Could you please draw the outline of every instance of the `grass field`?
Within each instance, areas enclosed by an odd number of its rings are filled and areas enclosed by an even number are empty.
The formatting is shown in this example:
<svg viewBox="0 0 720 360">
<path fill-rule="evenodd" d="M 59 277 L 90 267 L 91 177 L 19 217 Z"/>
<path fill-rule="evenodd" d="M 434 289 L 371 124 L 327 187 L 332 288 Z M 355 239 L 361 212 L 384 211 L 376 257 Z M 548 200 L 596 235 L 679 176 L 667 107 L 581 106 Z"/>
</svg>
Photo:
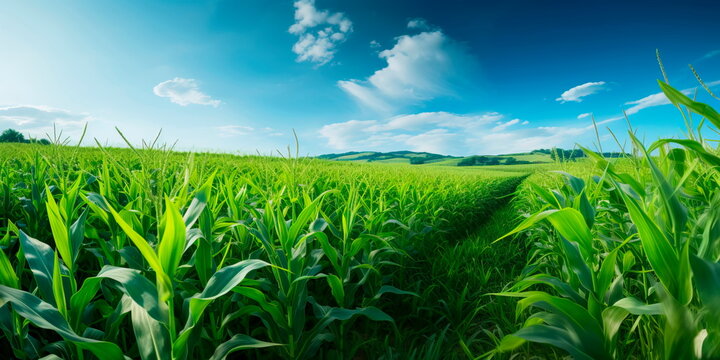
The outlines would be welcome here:
<svg viewBox="0 0 720 360">
<path fill-rule="evenodd" d="M 1 358 L 202 359 L 210 358 L 357 359 L 572 358 L 579 359 L 711 359 L 720 357 L 720 211 L 720 158 L 715 147 L 691 127 L 688 140 L 660 140 L 646 147 L 633 137 L 635 157 L 609 160 L 585 148 L 589 159 L 578 162 L 470 167 L 337 162 L 305 158 L 238 157 L 229 155 L 178 153 L 164 148 L 116 149 L 0 144 L 0 350 Z M 689 116 L 699 114 L 715 131 L 720 125 L 720 114 L 662 83 L 662 91 Z"/>
</svg>

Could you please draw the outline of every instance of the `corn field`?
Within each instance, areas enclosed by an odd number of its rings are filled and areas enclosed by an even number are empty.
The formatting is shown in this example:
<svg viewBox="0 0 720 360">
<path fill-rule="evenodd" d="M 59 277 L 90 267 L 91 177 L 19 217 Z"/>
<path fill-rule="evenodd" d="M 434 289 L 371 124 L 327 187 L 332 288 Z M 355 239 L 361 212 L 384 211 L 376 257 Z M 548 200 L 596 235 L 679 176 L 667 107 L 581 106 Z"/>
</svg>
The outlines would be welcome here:
<svg viewBox="0 0 720 360">
<path fill-rule="evenodd" d="M 339 163 L 290 156 L 279 158 L 183 153 L 151 143 L 125 149 L 24 144 L 0 145 L 0 357 L 23 359 L 223 359 L 227 358 L 334 359 L 562 358 L 591 359 L 720 359 L 720 159 L 717 142 L 702 133 L 718 134 L 720 114 L 660 81 L 661 90 L 679 110 L 689 131 L 685 139 L 661 139 L 647 146 L 637 138 L 637 129 L 630 128 L 631 154 L 621 159 L 607 159 L 583 146 L 587 161 L 536 166 L 510 166 L 475 169 Z"/>
<path fill-rule="evenodd" d="M 371 339 L 379 339 L 381 348 L 393 347 L 399 340 L 395 317 L 403 316 L 406 298 L 415 298 L 417 282 L 398 275 L 424 251 L 422 244 L 469 228 L 465 220 L 483 216 L 518 183 L 520 176 L 459 171 L 400 169 L 390 166 L 357 166 L 297 158 L 280 159 L 206 154 L 183 154 L 147 145 L 142 149 L 96 149 L 61 146 L 3 145 L 0 149 L 0 247 L 0 353 L 2 358 L 132 359 L 223 359 L 239 350 L 244 357 L 291 359 L 377 357 L 361 347 Z"/>
</svg>

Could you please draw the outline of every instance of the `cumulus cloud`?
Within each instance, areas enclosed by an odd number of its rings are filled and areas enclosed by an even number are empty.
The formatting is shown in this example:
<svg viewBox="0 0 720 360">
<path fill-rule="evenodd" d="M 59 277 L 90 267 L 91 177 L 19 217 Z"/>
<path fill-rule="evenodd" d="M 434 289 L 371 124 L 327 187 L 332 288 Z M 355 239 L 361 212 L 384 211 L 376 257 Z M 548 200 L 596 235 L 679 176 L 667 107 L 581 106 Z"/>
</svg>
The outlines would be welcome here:
<svg viewBox="0 0 720 360">
<path fill-rule="evenodd" d="M 353 120 L 326 125 L 320 129 L 319 133 L 321 137 L 326 139 L 329 146 L 337 150 L 348 151 L 374 150 L 381 151 L 404 149 L 456 155 L 508 153 L 526 151 L 555 146 L 571 147 L 580 136 L 592 133 L 593 125 L 588 121 L 582 121 L 572 125 L 531 127 L 528 122 L 520 119 L 505 120 L 505 116 L 494 112 L 479 114 L 456 114 L 445 112 L 425 112 L 423 113 L 400 115 L 381 120 Z M 619 120 L 620 116 L 604 120 L 598 123 L 603 124 Z"/>
<path fill-rule="evenodd" d="M 344 41 L 352 30 L 352 22 L 341 12 L 331 13 L 326 10 L 318 10 L 315 6 L 315 0 L 299 0 L 294 2 L 295 12 L 295 23 L 287 30 L 292 34 L 297 35 L 298 39 L 291 50 L 297 55 L 296 61 L 301 62 L 312 62 L 320 66 L 332 60 L 337 50 L 337 46 Z"/>
<path fill-rule="evenodd" d="M 604 89 L 606 84 L 603 80 L 598 82 L 590 82 L 580 85 L 574 87 L 562 93 L 560 97 L 555 100 L 562 103 L 567 102 L 581 102 L 582 98 L 596 93 Z"/>
<path fill-rule="evenodd" d="M 473 67 L 474 62 L 463 46 L 449 38 L 440 30 L 422 32 L 415 35 L 405 35 L 398 37 L 393 47 L 379 52 L 378 56 L 386 61 L 386 66 L 378 70 L 365 80 L 344 80 L 338 82 L 338 86 L 360 103 L 373 109 L 383 111 L 401 104 L 421 102 L 435 98 L 454 94 L 453 86 L 466 81 L 468 69 Z"/>
<path fill-rule="evenodd" d="M 161 97 L 169 98 L 171 102 L 184 106 L 192 104 L 204 105 L 208 105 L 216 107 L 220 105 L 220 101 L 214 99 L 200 91 L 198 83 L 195 79 L 177 78 L 162 82 L 155 86 L 153 89 L 154 94 Z"/>
</svg>

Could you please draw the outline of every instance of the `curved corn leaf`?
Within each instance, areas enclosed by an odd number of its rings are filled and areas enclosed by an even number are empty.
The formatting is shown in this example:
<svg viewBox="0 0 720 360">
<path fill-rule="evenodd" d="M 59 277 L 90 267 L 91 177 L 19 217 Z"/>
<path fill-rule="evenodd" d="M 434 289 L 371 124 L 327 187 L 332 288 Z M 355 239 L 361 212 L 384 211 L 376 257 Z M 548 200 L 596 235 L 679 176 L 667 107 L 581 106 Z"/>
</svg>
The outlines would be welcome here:
<svg viewBox="0 0 720 360">
<path fill-rule="evenodd" d="M 52 279 L 53 275 L 54 253 L 48 245 L 27 235 L 23 231 L 19 231 L 19 238 L 21 246 L 37 284 L 39 290 L 44 300 L 48 301 L 51 305 L 56 306 L 54 296 Z"/>
<path fill-rule="evenodd" d="M 147 311 L 136 302 L 133 302 L 131 306 L 131 318 L 134 332 L 140 354 L 143 360 L 168 360 L 172 358 L 170 335 L 167 327 L 149 315 Z"/>
<path fill-rule="evenodd" d="M 103 359 L 119 360 L 124 358 L 121 349 L 116 345 L 110 342 L 86 338 L 79 335 L 74 332 L 58 310 L 48 303 L 27 292 L 0 285 L 0 299 L 4 302 L 8 302 L 12 304 L 14 311 L 38 327 L 54 331 L 67 340 L 72 342 L 77 346 L 82 349 L 90 351 L 100 358 Z"/>
<path fill-rule="evenodd" d="M 0 285 L 4 285 L 13 288 L 19 288 L 19 279 L 16 274 L 9 259 L 0 247 Z"/>
<path fill-rule="evenodd" d="M 157 250 L 159 260 L 165 273 L 172 279 L 174 276 L 181 259 L 185 247 L 186 237 L 186 230 L 185 223 L 180 213 L 174 204 L 167 197 L 165 198 L 166 210 L 164 216 L 164 231 Z"/>
<path fill-rule="evenodd" d="M 56 248 L 64 262 L 72 271 L 73 267 L 73 251 L 69 236 L 69 232 L 64 220 L 50 190 L 46 187 L 45 191 L 47 198 L 46 206 L 50 225 L 52 232 Z"/>
<path fill-rule="evenodd" d="M 690 110 L 704 117 L 711 122 L 717 127 L 720 128 L 720 114 L 707 104 L 696 102 L 663 81 L 658 80 L 658 84 L 665 95 L 674 105 L 684 105 Z"/>
<path fill-rule="evenodd" d="M 235 335 L 229 340 L 218 346 L 215 351 L 210 360 L 223 360 L 233 352 L 246 349 L 260 348 L 264 348 L 278 346 L 282 346 L 282 344 L 261 341 L 246 335 L 238 334 Z"/>
<path fill-rule="evenodd" d="M 173 348 L 177 355 L 184 352 L 190 335 L 193 329 L 200 319 L 207 306 L 215 299 L 224 295 L 240 284 L 250 272 L 271 265 L 265 261 L 254 259 L 241 261 L 231 266 L 225 267 L 216 272 L 209 280 L 203 292 L 189 299 L 189 312 L 187 321 L 184 328 L 173 344 Z"/>
</svg>

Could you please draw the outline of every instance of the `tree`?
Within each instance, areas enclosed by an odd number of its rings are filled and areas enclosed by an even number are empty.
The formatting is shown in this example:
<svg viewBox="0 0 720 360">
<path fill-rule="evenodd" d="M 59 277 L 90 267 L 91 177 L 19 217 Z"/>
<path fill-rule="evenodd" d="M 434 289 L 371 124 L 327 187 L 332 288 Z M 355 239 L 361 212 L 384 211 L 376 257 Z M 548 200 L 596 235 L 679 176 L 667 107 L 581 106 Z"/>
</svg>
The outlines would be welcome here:
<svg viewBox="0 0 720 360">
<path fill-rule="evenodd" d="M 0 143 L 22 143 L 27 142 L 24 137 L 23 134 L 16 130 L 12 129 L 7 129 L 1 134 L 0 135 Z"/>
</svg>

